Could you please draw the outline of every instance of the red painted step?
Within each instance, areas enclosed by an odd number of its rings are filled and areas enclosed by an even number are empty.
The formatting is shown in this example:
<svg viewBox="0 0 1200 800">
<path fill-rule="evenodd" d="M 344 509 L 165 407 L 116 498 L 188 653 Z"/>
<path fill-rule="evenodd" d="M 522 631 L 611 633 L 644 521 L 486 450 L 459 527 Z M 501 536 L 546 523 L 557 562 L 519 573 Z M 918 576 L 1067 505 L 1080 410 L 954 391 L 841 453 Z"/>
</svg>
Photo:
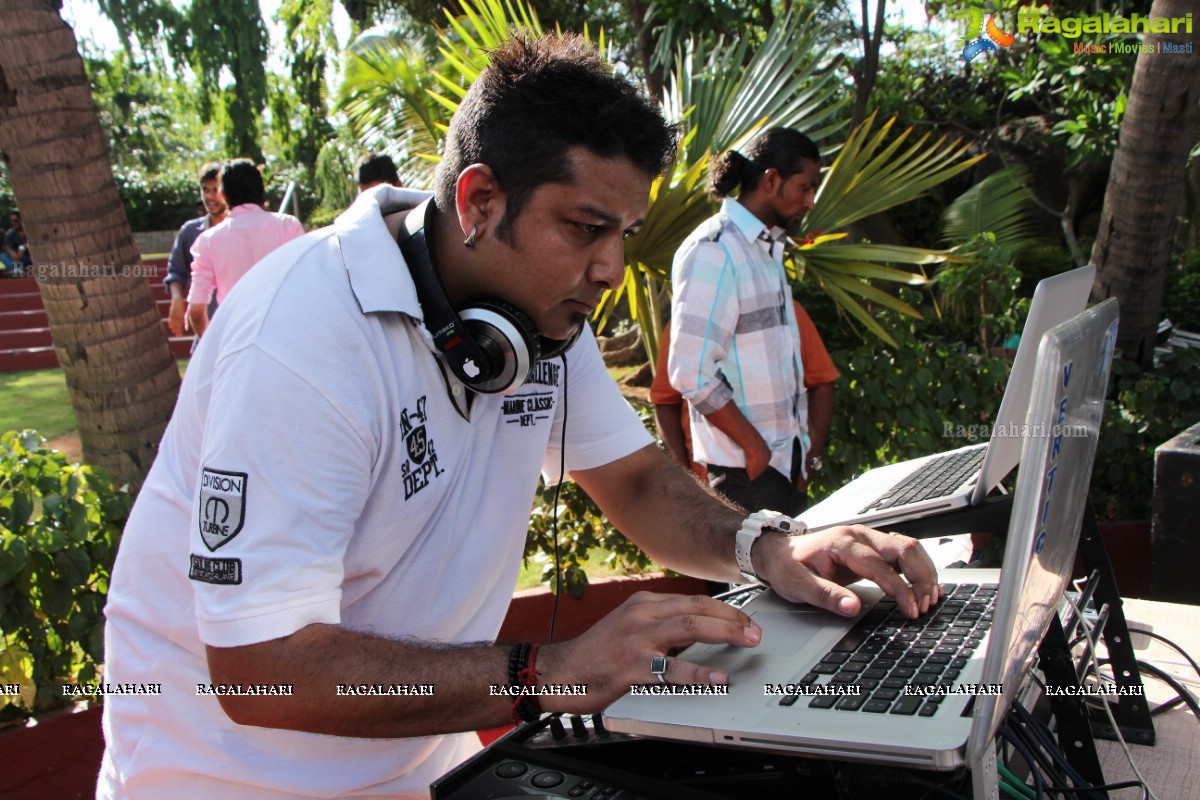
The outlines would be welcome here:
<svg viewBox="0 0 1200 800">
<path fill-rule="evenodd" d="M 52 338 L 36 280 L 31 278 L 0 279 L 0 372 L 22 371 L 58 367 L 52 344 Z M 144 260 L 149 285 L 164 323 L 169 310 L 169 291 L 161 280 L 166 274 L 166 258 Z M 168 333 L 168 341 L 172 354 L 177 358 L 189 358 L 192 347 L 192 337 L 173 337 Z"/>
<path fill-rule="evenodd" d="M 18 330 L 0 330 L 0 351 L 36 347 L 52 346 L 52 336 L 49 328 L 33 328 Z"/>
<path fill-rule="evenodd" d="M 35 309 L 12 311 L 0 311 L 0 330 L 17 330 L 35 328 L 48 327 L 48 321 L 46 313 L 40 305 Z"/>
<path fill-rule="evenodd" d="M 11 293 L 0 291 L 0 312 L 31 310 L 40 309 L 43 305 L 40 293 L 34 292 Z"/>
<path fill-rule="evenodd" d="M 25 348 L 0 351 L 0 372 L 19 372 L 32 370 L 58 368 L 58 362 L 53 347 L 44 347 L 42 348 Z"/>
</svg>

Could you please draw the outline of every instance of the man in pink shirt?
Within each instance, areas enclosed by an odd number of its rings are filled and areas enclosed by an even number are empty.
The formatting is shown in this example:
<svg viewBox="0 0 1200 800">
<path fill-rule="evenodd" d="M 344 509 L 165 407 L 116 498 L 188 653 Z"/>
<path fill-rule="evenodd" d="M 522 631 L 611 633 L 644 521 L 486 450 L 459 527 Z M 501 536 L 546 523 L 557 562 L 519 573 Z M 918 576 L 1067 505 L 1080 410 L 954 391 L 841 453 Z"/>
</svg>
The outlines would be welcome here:
<svg viewBox="0 0 1200 800">
<path fill-rule="evenodd" d="M 198 237 L 192 247 L 192 273 L 188 296 L 187 316 L 197 336 L 202 336 L 209 322 L 207 304 L 215 287 L 218 304 L 249 269 L 275 249 L 305 233 L 301 223 L 290 215 L 266 211 L 263 207 L 265 196 L 264 184 L 258 168 L 249 159 L 237 159 L 223 165 L 220 175 L 221 190 L 229 210 L 225 221 L 207 230 Z"/>
</svg>

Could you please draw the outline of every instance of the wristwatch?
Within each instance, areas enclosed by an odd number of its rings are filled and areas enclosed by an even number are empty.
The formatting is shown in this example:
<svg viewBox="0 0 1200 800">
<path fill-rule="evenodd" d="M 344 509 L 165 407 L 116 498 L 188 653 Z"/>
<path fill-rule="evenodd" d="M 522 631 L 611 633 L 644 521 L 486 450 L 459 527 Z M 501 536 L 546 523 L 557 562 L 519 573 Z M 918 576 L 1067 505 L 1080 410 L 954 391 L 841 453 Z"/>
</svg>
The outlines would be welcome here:
<svg viewBox="0 0 1200 800">
<path fill-rule="evenodd" d="M 772 531 L 791 536 L 802 535 L 808 531 L 805 523 L 778 512 L 764 509 L 753 513 L 745 519 L 735 537 L 735 553 L 737 562 L 743 578 L 750 582 L 756 582 L 768 587 L 768 583 L 756 574 L 751 560 L 751 550 L 756 540 L 765 532 Z"/>
</svg>

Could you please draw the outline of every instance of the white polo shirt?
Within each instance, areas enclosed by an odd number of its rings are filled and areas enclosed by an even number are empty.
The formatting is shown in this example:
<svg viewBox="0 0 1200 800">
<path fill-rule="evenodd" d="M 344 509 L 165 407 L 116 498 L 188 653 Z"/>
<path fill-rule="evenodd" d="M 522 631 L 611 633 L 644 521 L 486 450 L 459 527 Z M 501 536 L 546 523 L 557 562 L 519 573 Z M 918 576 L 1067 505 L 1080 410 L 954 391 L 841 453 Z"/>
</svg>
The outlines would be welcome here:
<svg viewBox="0 0 1200 800">
<path fill-rule="evenodd" d="M 228 297 L 189 364 L 175 412 L 123 535 L 106 608 L 106 682 L 160 684 L 161 695 L 111 695 L 104 705 L 106 751 L 98 796 L 147 798 L 428 797 L 428 784 L 479 747 L 474 734 L 414 739 L 371 740 L 239 726 L 226 717 L 214 695 L 197 695 L 197 684 L 209 684 L 204 645 L 232 647 L 284 637 L 312 623 L 328 623 L 391 638 L 457 643 L 495 639 L 515 585 L 539 470 L 551 480 L 558 479 L 564 385 L 567 393 L 566 470 L 601 467 L 652 441 L 604 369 L 594 338 L 587 331 L 562 360 L 541 362 L 535 380 L 510 395 L 476 396 L 466 420 L 451 399 L 467 391 L 447 372 L 442 376 L 409 273 L 380 214 L 420 203 L 425 194 L 383 186 L 362 195 L 332 226 L 282 246 L 248 274 Z M 408 685 L 403 663 L 382 682 Z"/>
</svg>

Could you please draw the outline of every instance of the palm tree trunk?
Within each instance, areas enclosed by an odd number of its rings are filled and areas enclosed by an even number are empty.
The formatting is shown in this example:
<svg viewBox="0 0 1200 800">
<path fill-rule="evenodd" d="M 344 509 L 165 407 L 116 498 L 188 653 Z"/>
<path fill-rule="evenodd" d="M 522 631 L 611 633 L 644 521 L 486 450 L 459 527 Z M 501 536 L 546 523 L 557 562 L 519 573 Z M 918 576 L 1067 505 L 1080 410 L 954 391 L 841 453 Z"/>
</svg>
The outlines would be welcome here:
<svg viewBox="0 0 1200 800">
<path fill-rule="evenodd" d="M 1107 186 L 1103 211 L 1092 257 L 1098 268 L 1093 294 L 1099 300 L 1115 295 L 1121 304 L 1121 320 L 1117 344 L 1126 356 L 1145 365 L 1150 362 L 1161 309 L 1164 281 L 1182 201 L 1189 150 L 1196 143 L 1200 113 L 1200 27 L 1191 34 L 1147 34 L 1143 40 L 1157 51 L 1139 54 Z M 1194 10 L 1194 0 L 1155 0 L 1150 17 L 1181 17 Z M 1161 42 L 1191 43 L 1192 54 L 1157 53 Z"/>
<path fill-rule="evenodd" d="M 107 148 L 72 29 L 60 18 L 58 0 L 5 0 L 4 9 L 4 46 L 0 48 L 0 146 L 21 211 L 60 365 L 64 370 L 78 424 L 84 460 L 107 470 L 118 482 L 140 484 L 150 466 L 173 408 L 180 381 L 148 282 L 141 271 L 140 258 L 109 165 Z"/>
</svg>

